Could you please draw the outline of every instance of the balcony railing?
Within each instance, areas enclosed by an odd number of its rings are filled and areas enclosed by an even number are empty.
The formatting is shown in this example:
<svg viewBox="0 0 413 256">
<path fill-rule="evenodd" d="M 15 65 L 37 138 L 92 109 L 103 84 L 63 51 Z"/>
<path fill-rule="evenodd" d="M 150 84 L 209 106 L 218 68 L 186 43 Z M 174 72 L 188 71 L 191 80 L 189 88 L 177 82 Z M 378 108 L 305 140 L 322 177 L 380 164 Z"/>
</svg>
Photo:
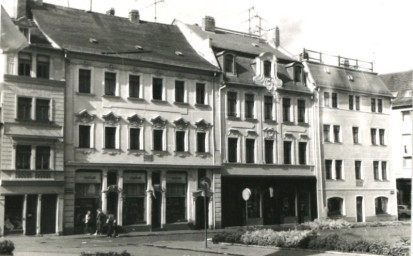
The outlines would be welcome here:
<svg viewBox="0 0 413 256">
<path fill-rule="evenodd" d="M 63 171 L 43 170 L 1 170 L 1 176 L 0 174 L 1 181 L 24 181 L 28 180 L 33 181 L 39 180 L 45 181 L 43 180 L 58 181 L 63 181 L 64 179 L 64 175 Z"/>
</svg>

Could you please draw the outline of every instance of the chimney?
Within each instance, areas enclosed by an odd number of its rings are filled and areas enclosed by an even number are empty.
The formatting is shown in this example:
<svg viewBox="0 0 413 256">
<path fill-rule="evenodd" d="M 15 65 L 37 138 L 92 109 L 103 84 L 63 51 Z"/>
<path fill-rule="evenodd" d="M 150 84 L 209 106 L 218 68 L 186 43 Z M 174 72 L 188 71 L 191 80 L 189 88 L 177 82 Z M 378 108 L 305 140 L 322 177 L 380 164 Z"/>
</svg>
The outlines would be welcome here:
<svg viewBox="0 0 413 256">
<path fill-rule="evenodd" d="M 132 23 L 136 23 L 139 24 L 140 22 L 140 15 L 138 10 L 134 10 L 134 9 L 130 11 L 129 14 L 129 19 Z"/>
<path fill-rule="evenodd" d="M 210 16 L 205 16 L 203 19 L 202 25 L 202 29 L 205 31 L 215 32 L 215 21 L 214 17 Z"/>
<path fill-rule="evenodd" d="M 114 16 L 115 14 L 115 10 L 116 9 L 112 8 L 105 13 L 108 15 Z"/>
<path fill-rule="evenodd" d="M 278 48 L 280 45 L 280 31 L 278 25 L 275 29 L 275 39 L 274 37 L 275 46 Z"/>
<path fill-rule="evenodd" d="M 17 0 L 16 17 L 16 19 L 21 18 L 19 17 L 27 16 L 28 10 L 28 0 Z"/>
</svg>

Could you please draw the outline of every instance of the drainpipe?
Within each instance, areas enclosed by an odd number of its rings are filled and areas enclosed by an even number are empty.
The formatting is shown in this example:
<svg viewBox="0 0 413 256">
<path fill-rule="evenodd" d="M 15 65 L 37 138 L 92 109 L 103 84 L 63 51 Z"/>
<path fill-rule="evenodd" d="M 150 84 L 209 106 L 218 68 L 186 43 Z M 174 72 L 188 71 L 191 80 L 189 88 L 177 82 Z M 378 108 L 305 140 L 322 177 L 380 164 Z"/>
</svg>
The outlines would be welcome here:
<svg viewBox="0 0 413 256">
<path fill-rule="evenodd" d="M 219 128 L 220 144 L 221 158 L 221 162 L 223 162 L 224 156 L 225 154 L 225 161 L 226 159 L 226 150 L 224 155 L 223 150 L 224 152 L 222 145 L 223 137 L 222 132 L 223 128 L 222 126 L 223 122 L 222 121 L 223 117 L 222 104 L 222 98 L 221 94 L 223 89 L 225 89 L 227 85 L 223 81 L 223 86 L 220 87 L 218 92 L 219 94 Z"/>
<path fill-rule="evenodd" d="M 213 164 L 215 167 L 216 163 L 216 147 L 215 130 L 215 116 L 216 110 L 215 93 L 215 79 L 217 75 L 215 71 L 214 76 L 212 79 L 212 93 L 213 100 L 212 109 L 212 125 L 213 129 L 212 129 L 213 147 Z"/>
</svg>

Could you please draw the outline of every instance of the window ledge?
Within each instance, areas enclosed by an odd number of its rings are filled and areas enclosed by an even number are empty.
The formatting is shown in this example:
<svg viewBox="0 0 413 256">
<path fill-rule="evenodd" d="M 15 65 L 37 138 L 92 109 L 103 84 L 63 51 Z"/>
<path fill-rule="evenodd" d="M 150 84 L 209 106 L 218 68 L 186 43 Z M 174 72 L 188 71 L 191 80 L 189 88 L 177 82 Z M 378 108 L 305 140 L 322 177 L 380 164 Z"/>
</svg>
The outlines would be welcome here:
<svg viewBox="0 0 413 256">
<path fill-rule="evenodd" d="M 102 95 L 102 98 L 109 98 L 110 100 L 110 98 L 114 99 L 118 99 L 122 97 L 115 95 Z"/>
<path fill-rule="evenodd" d="M 169 154 L 168 151 L 164 150 L 152 150 L 152 152 L 153 154 L 161 157 Z"/>
<path fill-rule="evenodd" d="M 187 157 L 187 156 L 191 155 L 189 151 L 174 151 L 175 156 L 183 157 Z"/>
<path fill-rule="evenodd" d="M 94 148 L 83 148 L 78 147 L 74 148 L 79 152 L 86 155 L 89 154 L 96 152 L 96 149 Z"/>
<path fill-rule="evenodd" d="M 236 116 L 227 116 L 227 120 L 237 121 L 241 121 L 241 118 Z"/>
<path fill-rule="evenodd" d="M 119 149 L 113 149 L 104 148 L 102 149 L 103 153 L 103 154 L 116 155 L 120 154 L 122 151 Z"/>
<path fill-rule="evenodd" d="M 211 107 L 207 104 L 203 104 L 195 103 L 195 106 L 201 108 L 208 108 Z"/>
<path fill-rule="evenodd" d="M 144 98 L 136 97 L 128 97 L 127 99 L 131 101 L 141 101 L 142 102 L 146 100 Z"/>
<path fill-rule="evenodd" d="M 211 154 L 208 152 L 194 152 L 197 154 L 195 155 L 203 158 L 209 157 Z"/>
<path fill-rule="evenodd" d="M 184 102 L 176 102 L 175 100 L 174 104 L 180 106 L 188 106 L 189 104 L 190 103 Z"/>
<path fill-rule="evenodd" d="M 299 127 L 300 126 L 308 127 L 311 125 L 307 122 L 298 122 Z"/>
<path fill-rule="evenodd" d="M 151 102 L 156 103 L 163 103 L 164 104 L 168 102 L 165 100 L 155 99 L 151 99 Z"/>
<path fill-rule="evenodd" d="M 129 154 L 138 155 L 144 154 L 145 152 L 145 150 L 139 149 L 128 149 Z"/>
<path fill-rule="evenodd" d="M 272 119 L 265 119 L 264 122 L 270 124 L 277 124 L 277 121 Z"/>
<path fill-rule="evenodd" d="M 283 124 L 286 125 L 294 125 L 294 122 L 292 121 L 283 121 Z"/>
<path fill-rule="evenodd" d="M 258 122 L 258 119 L 256 118 L 245 118 L 245 121 L 250 122 Z"/>
<path fill-rule="evenodd" d="M 76 92 L 76 95 L 81 96 L 87 96 L 94 97 L 97 95 L 90 93 L 80 92 Z"/>
<path fill-rule="evenodd" d="M 53 121 L 49 121 L 51 120 L 44 121 L 29 119 L 20 119 L 16 118 L 15 121 L 21 123 L 26 123 L 42 125 L 55 125 L 57 124 Z"/>
</svg>

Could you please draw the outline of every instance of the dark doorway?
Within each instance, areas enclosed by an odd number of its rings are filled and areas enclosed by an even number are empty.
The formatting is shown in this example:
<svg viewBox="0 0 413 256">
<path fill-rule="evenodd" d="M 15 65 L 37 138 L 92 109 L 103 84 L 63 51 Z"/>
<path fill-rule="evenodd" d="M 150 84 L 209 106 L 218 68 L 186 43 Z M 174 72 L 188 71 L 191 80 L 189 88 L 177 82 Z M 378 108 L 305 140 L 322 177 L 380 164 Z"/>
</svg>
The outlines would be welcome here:
<svg viewBox="0 0 413 256">
<path fill-rule="evenodd" d="M 357 222 L 363 222 L 363 197 L 359 196 L 356 198 L 357 218 Z"/>
<path fill-rule="evenodd" d="M 56 213 L 57 195 L 42 195 L 41 216 L 41 232 L 42 234 L 46 234 L 55 233 L 56 231 Z"/>
<path fill-rule="evenodd" d="M 23 205 L 24 196 L 22 195 L 13 195 L 9 196 L 5 196 L 5 207 L 4 230 L 5 234 L 11 234 L 22 233 L 23 231 L 22 223 Z"/>
<path fill-rule="evenodd" d="M 264 191 L 263 194 L 263 223 L 264 225 L 268 225 L 279 224 L 279 213 L 277 216 L 276 201 L 276 197 L 275 192 L 272 188 L 272 190 L 268 189 L 268 191 Z"/>
<path fill-rule="evenodd" d="M 160 228 L 161 226 L 161 211 L 162 193 L 159 191 L 155 191 L 155 196 L 156 197 L 152 198 L 152 220 L 151 218 L 152 224 L 152 228 L 155 229 Z"/>
<path fill-rule="evenodd" d="M 100 200 L 99 198 L 76 198 L 75 203 L 75 233 L 84 233 L 85 231 L 85 227 L 84 218 L 87 212 L 87 211 L 91 211 L 92 216 L 92 220 L 94 220 L 94 217 L 97 209 L 99 208 Z"/>
<path fill-rule="evenodd" d="M 117 173 L 112 171 L 110 172 L 108 172 L 107 181 L 107 185 L 109 186 L 113 185 L 117 185 Z"/>
<path fill-rule="evenodd" d="M 118 199 L 118 193 L 116 192 L 109 192 L 107 195 L 107 212 L 108 214 L 112 214 L 115 216 L 115 220 L 117 217 Z"/>
<path fill-rule="evenodd" d="M 309 221 L 311 221 L 311 212 L 310 195 L 309 191 L 299 191 L 298 194 L 298 222 L 301 223 Z"/>
<path fill-rule="evenodd" d="M 38 195 L 28 195 L 27 198 L 27 204 L 26 223 L 26 235 L 35 235 L 36 233 L 36 223 L 37 209 L 37 205 Z"/>
<path fill-rule="evenodd" d="M 204 197 L 200 196 L 196 198 L 196 228 L 199 229 L 205 229 L 205 212 L 204 201 Z M 206 209 L 207 207 L 206 216 L 207 221 L 208 223 L 209 209 L 209 198 L 206 198 Z"/>
</svg>

